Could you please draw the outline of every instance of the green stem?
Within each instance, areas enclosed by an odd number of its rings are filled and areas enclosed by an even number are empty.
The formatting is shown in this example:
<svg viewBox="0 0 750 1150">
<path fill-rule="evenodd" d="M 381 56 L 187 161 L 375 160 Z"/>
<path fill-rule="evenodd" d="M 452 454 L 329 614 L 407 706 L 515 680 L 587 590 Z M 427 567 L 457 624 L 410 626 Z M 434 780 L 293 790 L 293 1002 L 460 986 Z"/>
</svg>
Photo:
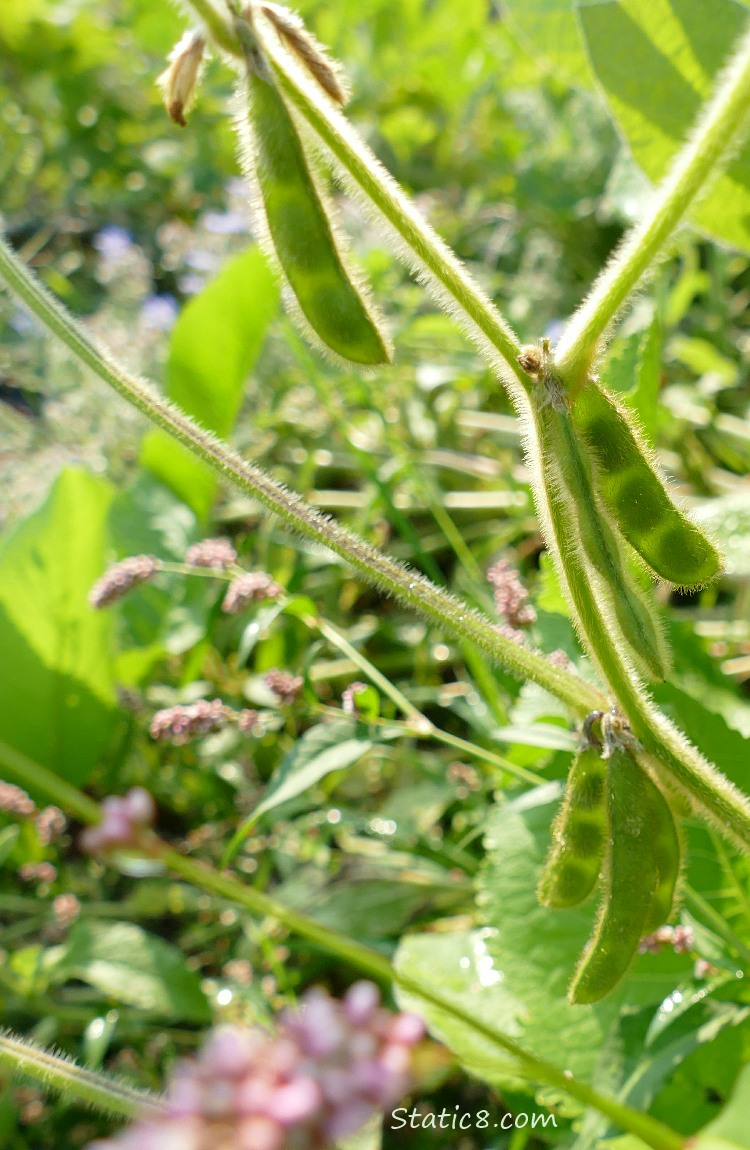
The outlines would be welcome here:
<svg viewBox="0 0 750 1150">
<path fill-rule="evenodd" d="M 459 750 L 465 755 L 482 760 L 508 774 L 536 785 L 546 782 L 544 778 L 513 763 L 507 759 L 439 728 L 408 700 L 398 688 L 392 683 L 331 624 L 322 618 L 305 618 L 303 622 L 315 629 L 352 660 L 363 672 L 414 724 L 413 732 L 421 738 L 430 739 Z"/>
<path fill-rule="evenodd" d="M 160 1108 L 159 1100 L 151 1094 L 136 1089 L 121 1081 L 101 1075 L 81 1067 L 69 1060 L 53 1054 L 11 1034 L 2 1034 L 0 1038 L 0 1064 L 41 1082 L 47 1090 L 55 1091 L 67 1096 L 71 1096 L 104 1112 L 114 1113 L 130 1118 L 150 1111 L 156 1113 Z"/>
<path fill-rule="evenodd" d="M 514 400 L 529 421 L 534 419 L 528 381 L 516 361 L 519 346 L 507 325 L 408 201 L 341 115 L 318 98 L 313 89 L 264 33 L 258 20 L 259 33 L 283 95 L 312 128 L 354 184 L 394 228 L 402 245 L 437 287 L 437 295 L 452 310 L 458 309 L 467 329 L 493 367 L 507 382 Z M 725 834 L 729 834 L 747 850 L 750 846 L 750 808 L 738 790 L 707 762 L 653 706 L 636 683 L 608 635 L 608 624 L 602 613 L 580 563 L 568 591 L 574 599 L 585 600 L 585 612 L 601 621 L 585 635 L 637 737 Z M 652 213 L 650 226 L 635 229 L 623 250 L 622 271 L 613 274 L 613 306 L 602 327 L 607 325 L 621 303 L 678 222 L 742 120 L 744 104 L 750 99 L 750 40 L 746 38 L 693 139 L 681 155 L 658 198 L 659 214 Z M 573 378 L 571 363 L 566 362 L 567 383 Z M 576 556 L 565 556 L 572 570 Z M 536 469 L 545 463 L 537 454 Z M 715 132 L 720 142 L 711 141 Z"/>
<path fill-rule="evenodd" d="M 718 83 L 713 97 L 705 107 L 688 141 L 673 162 L 667 177 L 658 188 L 644 218 L 631 231 L 610 263 L 596 282 L 590 294 L 567 325 L 555 355 L 556 368 L 573 391 L 582 384 L 590 373 L 603 335 L 642 278 L 653 266 L 666 242 L 704 187 L 746 121 L 750 97 L 750 34 L 749 30 L 741 41 Z"/>
<path fill-rule="evenodd" d="M 0 740 L 0 759 L 5 769 L 5 774 L 32 791 L 39 791 L 66 812 L 71 813 L 86 823 L 95 824 L 100 820 L 99 807 L 79 790 L 66 782 L 53 773 L 4 742 Z"/>
<path fill-rule="evenodd" d="M 683 889 L 685 905 L 690 912 L 731 947 L 745 964 L 747 969 L 750 969 L 750 949 L 734 932 L 721 914 L 698 892 L 686 884 Z"/>
<path fill-rule="evenodd" d="M 87 366 L 151 421 L 208 464 L 220 476 L 278 516 L 292 530 L 328 548 L 356 569 L 368 582 L 375 584 L 461 639 L 479 645 L 518 678 L 533 680 L 556 696 L 580 717 L 601 703 L 601 693 L 575 676 L 552 665 L 540 654 L 519 646 L 498 634 L 491 621 L 421 575 L 406 568 L 317 511 L 253 465 L 245 461 L 176 406 L 163 398 L 143 379 L 122 369 L 109 355 L 99 349 L 53 295 L 40 283 L 0 236 L 0 277 L 14 290 L 36 316 Z"/>
</svg>

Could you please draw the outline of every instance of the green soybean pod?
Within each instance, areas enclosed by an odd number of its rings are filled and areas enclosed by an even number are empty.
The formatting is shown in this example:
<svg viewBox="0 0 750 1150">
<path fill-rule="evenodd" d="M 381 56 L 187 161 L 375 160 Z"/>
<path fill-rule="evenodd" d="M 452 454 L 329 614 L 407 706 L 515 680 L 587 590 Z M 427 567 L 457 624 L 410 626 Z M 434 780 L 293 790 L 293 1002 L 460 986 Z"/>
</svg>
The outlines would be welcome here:
<svg viewBox="0 0 750 1150">
<path fill-rule="evenodd" d="M 617 622 L 631 659 L 638 671 L 647 679 L 665 680 L 671 663 L 654 603 L 643 591 L 630 572 L 617 535 L 609 521 L 607 511 L 597 500 L 592 472 L 585 445 L 583 450 L 569 414 L 548 408 L 544 422 L 554 426 L 553 439 L 557 439 L 558 465 L 562 479 L 575 507 L 577 527 L 581 545 L 590 564 L 600 577 L 609 612 Z"/>
<path fill-rule="evenodd" d="M 627 971 L 644 934 L 658 880 L 658 876 L 649 823 L 644 816 L 647 800 L 646 775 L 627 752 L 616 749 L 608 760 L 606 791 L 610 830 L 610 838 L 605 858 L 604 881 L 604 896 L 595 928 L 570 985 L 569 998 L 572 1003 L 584 1004 L 598 1001 L 613 989 Z"/>
<path fill-rule="evenodd" d="M 600 749 L 593 747 L 580 751 L 573 760 L 568 777 L 566 792 L 552 828 L 553 840 L 538 886 L 538 897 L 541 904 L 551 908 L 564 908 L 576 906 L 585 900 L 595 887 L 600 873 L 606 840 L 609 832 L 605 802 L 606 763 L 601 757 Z"/>
<path fill-rule="evenodd" d="M 348 270 L 331 223 L 331 207 L 327 204 L 312 172 L 306 152 L 289 111 L 268 67 L 255 66 L 248 69 L 250 123 L 239 124 L 247 139 L 246 165 L 250 179 L 258 185 L 255 206 L 270 249 L 293 295 L 293 302 L 313 335 L 345 361 L 371 366 L 391 362 L 391 352 L 374 312 Z"/>
<path fill-rule="evenodd" d="M 573 423 L 592 449 L 596 466 L 597 487 L 602 500 L 613 516 L 621 533 L 656 575 L 684 589 L 700 587 L 714 580 L 722 569 L 721 557 L 711 541 L 673 502 L 664 484 L 652 465 L 631 424 L 629 417 L 610 394 L 593 381 L 589 381 L 579 394 L 571 412 Z"/>
<path fill-rule="evenodd" d="M 682 844 L 671 807 L 658 785 L 649 776 L 644 774 L 646 803 L 644 810 L 651 838 L 658 878 L 645 924 L 643 934 L 649 934 L 668 922 L 675 908 L 682 861 Z"/>
</svg>

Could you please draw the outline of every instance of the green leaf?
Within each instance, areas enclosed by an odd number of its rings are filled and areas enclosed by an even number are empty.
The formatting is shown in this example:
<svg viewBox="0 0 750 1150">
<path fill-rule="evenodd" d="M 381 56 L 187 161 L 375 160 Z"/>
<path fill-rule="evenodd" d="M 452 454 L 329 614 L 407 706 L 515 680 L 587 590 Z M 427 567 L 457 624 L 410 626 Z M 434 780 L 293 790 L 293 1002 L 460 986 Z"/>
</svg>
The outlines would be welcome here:
<svg viewBox="0 0 750 1150">
<path fill-rule="evenodd" d="M 256 821 L 261 815 L 306 792 L 328 774 L 351 766 L 361 758 L 375 745 L 373 740 L 366 735 L 364 727 L 354 722 L 336 721 L 314 726 L 302 736 L 285 756 L 270 782 L 266 795 L 250 817 Z"/>
<path fill-rule="evenodd" d="M 72 979 L 79 979 L 94 987 L 111 999 L 170 1019 L 204 1023 L 211 1019 L 208 1002 L 201 988 L 199 976 L 187 967 L 185 958 L 179 949 L 133 924 L 125 923 L 107 924 L 84 920 L 75 924 L 65 944 L 52 954 L 51 981 L 62 983 Z"/>
<path fill-rule="evenodd" d="M 490 932 L 485 929 L 442 934 L 407 935 L 401 941 L 395 957 L 396 970 L 414 981 L 438 990 L 451 1001 L 512 1037 L 517 1037 L 520 1032 L 518 1017 L 523 1005 L 515 1000 L 499 975 L 488 952 L 487 939 Z M 467 1070 L 497 1087 L 511 1083 L 528 1087 L 518 1079 L 516 1063 L 498 1047 L 469 1027 L 459 1019 L 418 996 L 399 989 L 396 996 L 402 1009 L 412 1009 L 426 1019 L 431 1029 L 456 1055 Z"/>
<path fill-rule="evenodd" d="M 504 8 L 511 30 L 536 58 L 540 57 L 556 77 L 578 88 L 592 88 L 595 82 L 577 16 L 575 0 L 505 0 Z"/>
<path fill-rule="evenodd" d="M 689 133 L 705 100 L 711 93 L 715 79 L 746 24 L 746 14 L 734 0 L 612 0 L 592 4 L 579 0 L 579 13 L 593 67 L 605 93 L 612 115 L 631 148 L 634 157 L 653 183 L 665 176 L 672 158 Z M 739 151 L 692 213 L 695 223 L 708 234 L 744 250 L 750 250 L 750 145 Z"/>
<path fill-rule="evenodd" d="M 748 788 L 747 765 L 750 760 L 750 741 L 734 728 L 729 726 L 723 716 L 710 711 L 696 698 L 671 684 L 658 684 L 653 692 L 657 701 L 674 720 L 692 742 L 732 781 L 746 794 Z"/>
<path fill-rule="evenodd" d="M 108 742 L 115 720 L 110 652 L 111 616 L 91 608 L 86 597 L 105 566 L 106 519 L 114 491 L 108 483 L 81 470 L 62 471 L 45 503 L 18 525 L 0 546 L 0 738 L 74 784 L 86 781 Z"/>
<path fill-rule="evenodd" d="M 721 1114 L 697 1135 L 693 1144 L 696 1150 L 727 1150 L 731 1147 L 750 1148 L 750 1125 L 747 1118 L 750 1113 L 750 1065 L 746 1065 L 740 1073 L 729 1101 Z"/>
<path fill-rule="evenodd" d="M 251 247 L 229 261 L 203 291 L 184 307 L 173 330 L 167 367 L 168 395 L 206 428 L 226 439 L 234 426 L 241 405 L 245 380 L 259 354 L 268 326 L 278 307 L 278 291 L 272 274 L 259 250 Z M 150 431 L 143 440 L 140 460 L 204 520 L 208 516 L 216 485 L 215 473 L 163 431 Z"/>
<path fill-rule="evenodd" d="M 750 494 L 744 490 L 728 495 L 712 499 L 693 513 L 693 517 L 715 542 L 725 558 L 727 574 L 738 579 L 747 579 L 750 575 Z"/>
</svg>

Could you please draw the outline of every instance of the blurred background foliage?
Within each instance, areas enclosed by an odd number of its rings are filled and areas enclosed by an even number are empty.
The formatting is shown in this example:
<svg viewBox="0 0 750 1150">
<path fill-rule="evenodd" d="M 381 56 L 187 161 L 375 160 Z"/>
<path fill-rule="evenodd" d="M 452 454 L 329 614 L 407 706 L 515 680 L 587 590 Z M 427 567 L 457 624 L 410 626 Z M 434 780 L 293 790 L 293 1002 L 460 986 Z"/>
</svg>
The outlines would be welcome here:
<svg viewBox="0 0 750 1150">
<path fill-rule="evenodd" d="M 697 940 L 691 955 L 644 955 L 619 999 L 569 1015 L 562 984 L 584 931 L 534 907 L 535 880 L 554 798 L 574 742 L 561 707 L 367 588 L 343 566 L 282 532 L 250 502 L 222 488 L 76 364 L 11 298 L 0 295 L 0 735 L 99 796 L 143 783 L 156 795 L 164 834 L 217 863 L 237 824 L 290 769 L 306 768 L 295 794 L 260 817 L 233 864 L 251 883 L 392 954 L 407 927 L 423 932 L 400 946 L 400 961 L 476 1002 L 477 988 L 492 988 L 493 1014 L 559 1061 L 689 1134 L 719 1111 L 749 1050 L 748 985 L 736 972 L 750 956 L 748 864 L 692 824 L 686 920 Z M 213 59 L 186 131 L 168 121 L 154 82 L 185 23 L 169 5 L 146 0 L 15 0 L 0 19 L 0 209 L 8 236 L 41 277 L 128 366 L 153 377 L 280 480 L 372 540 L 492 613 L 486 570 L 501 557 L 520 569 L 537 612 L 529 635 L 546 652 L 561 650 L 588 675 L 541 543 L 515 420 L 506 398 L 450 319 L 440 314 L 384 248 L 379 231 L 342 199 L 341 218 L 394 331 L 397 364 L 371 381 L 331 366 L 308 348 L 277 304 L 276 291 L 255 249 L 228 111 L 232 74 Z M 537 51 L 521 5 L 458 0 L 314 0 L 299 7 L 315 32 L 347 66 L 353 123 L 527 340 L 556 334 L 643 203 L 649 187 L 614 127 L 585 62 L 573 70 Z M 0 995 L 6 1024 L 154 1087 L 176 1055 L 193 1046 L 207 1017 L 261 1019 L 317 978 L 340 990 L 352 977 L 296 938 L 158 876 L 142 883 L 80 859 L 72 827 L 46 845 L 32 822 L 0 814 L 3 938 Z M 609 384 L 626 395 L 685 499 L 726 548 L 729 568 L 719 585 L 687 598 L 657 588 L 675 651 L 675 677 L 654 692 L 664 707 L 727 773 L 745 786 L 750 728 L 750 426 L 748 257 L 685 231 L 611 343 L 605 368 Z M 109 561 L 143 551 L 178 562 L 191 542 L 215 533 L 230 536 L 246 568 L 267 570 L 293 597 L 283 612 L 263 604 L 237 619 L 220 613 L 224 584 L 173 573 L 136 592 L 104 619 L 85 606 L 87 590 Z M 363 672 L 305 621 L 320 612 L 441 728 L 549 781 L 552 786 L 514 807 L 521 786 L 510 772 L 406 733 L 387 698 L 358 722 L 341 714 L 341 692 Z M 498 1090 L 453 1072 L 421 1106 L 558 1109 L 560 1125 L 528 1140 L 570 1144 L 573 1113 L 516 1081 L 451 1034 L 462 1059 Z M 0 1103 L 0 1130 L 8 1147 L 80 1147 L 107 1123 L 6 1081 Z M 147 730 L 155 709 L 204 697 L 265 709 L 265 733 L 251 741 L 228 729 L 182 748 L 154 743 Z M 325 772 L 315 742 L 326 720 L 363 746 L 347 768 Z M 292 709 L 278 706 L 262 680 L 276 666 L 304 676 L 304 692 Z M 460 1146 L 524 1146 L 527 1135 L 472 1132 Z M 74 894 L 82 907 L 73 927 L 53 907 L 59 895 Z M 526 861 L 523 883 L 502 868 L 506 842 Z M 604 1130 L 587 1114 L 577 1146 L 591 1146 Z M 427 1131 L 409 1142 L 433 1150 L 456 1142 Z M 131 991 L 134 970 L 153 978 L 145 1002 Z M 506 977 L 501 990 L 484 976 L 493 960 Z M 485 843 L 488 805 L 500 801 Z"/>
</svg>

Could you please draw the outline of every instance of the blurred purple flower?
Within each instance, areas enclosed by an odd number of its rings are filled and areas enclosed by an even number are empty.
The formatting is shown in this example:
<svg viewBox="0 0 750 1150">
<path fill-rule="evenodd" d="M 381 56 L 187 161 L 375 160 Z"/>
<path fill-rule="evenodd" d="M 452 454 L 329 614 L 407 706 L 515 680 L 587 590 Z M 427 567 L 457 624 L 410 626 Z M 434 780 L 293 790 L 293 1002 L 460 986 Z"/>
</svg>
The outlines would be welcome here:
<svg viewBox="0 0 750 1150">
<path fill-rule="evenodd" d="M 142 306 L 141 319 L 143 324 L 147 329 L 158 330 L 166 332 L 172 328 L 177 318 L 179 307 L 174 297 L 168 294 L 155 294 L 147 298 Z"/>
<path fill-rule="evenodd" d="M 128 231 L 117 225 L 105 225 L 96 235 L 93 242 L 94 247 L 105 261 L 115 262 L 124 256 L 129 251 L 133 244 L 132 238 Z"/>
<path fill-rule="evenodd" d="M 322 1150 L 356 1131 L 370 1116 L 393 1105 L 414 1083 L 414 1048 L 424 1036 L 424 1025 L 415 1015 L 395 1014 L 381 1006 L 378 991 L 372 983 L 357 983 L 340 1002 L 319 989 L 306 992 L 299 1010 L 282 1012 L 276 1036 L 257 1030 L 226 1027 L 213 1031 L 198 1058 L 178 1064 L 167 1090 L 164 1112 L 156 1116 L 149 1115 L 114 1138 L 90 1145 L 89 1150 L 282 1150 Z"/>
<path fill-rule="evenodd" d="M 202 272 L 213 272 L 217 267 L 219 263 L 219 259 L 218 255 L 204 249 L 196 248 L 187 253 L 185 260 L 186 265 L 195 271 Z"/>
<path fill-rule="evenodd" d="M 180 277 L 178 281 L 178 286 L 182 294 L 186 296 L 195 295 L 199 293 L 203 288 L 205 284 L 205 278 L 196 274 L 187 274 Z"/>
<path fill-rule="evenodd" d="M 232 234 L 240 234 L 246 232 L 248 227 L 247 220 L 238 212 L 229 211 L 225 213 L 213 212 L 207 212 L 202 215 L 201 222 L 204 228 L 210 233 L 221 235 Z"/>
</svg>

